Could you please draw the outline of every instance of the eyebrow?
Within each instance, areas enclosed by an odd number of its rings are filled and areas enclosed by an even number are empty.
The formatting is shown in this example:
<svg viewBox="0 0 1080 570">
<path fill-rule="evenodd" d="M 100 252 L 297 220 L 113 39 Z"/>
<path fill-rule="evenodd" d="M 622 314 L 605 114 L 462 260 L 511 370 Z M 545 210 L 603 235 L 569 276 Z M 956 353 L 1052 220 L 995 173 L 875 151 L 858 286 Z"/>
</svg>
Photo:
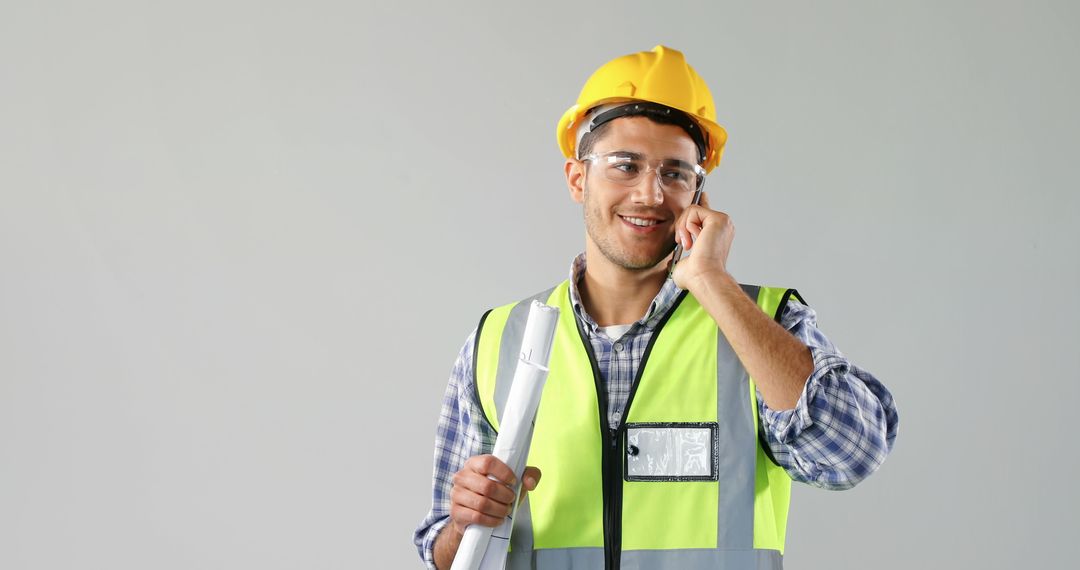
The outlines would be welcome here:
<svg viewBox="0 0 1080 570">
<path fill-rule="evenodd" d="M 605 154 L 628 158 L 634 160 L 641 160 L 645 159 L 645 155 L 637 152 L 625 150 L 614 150 L 603 154 Z M 674 163 L 675 166 L 682 168 L 693 169 L 694 164 L 677 158 L 665 158 L 664 161 L 670 163 Z"/>
</svg>

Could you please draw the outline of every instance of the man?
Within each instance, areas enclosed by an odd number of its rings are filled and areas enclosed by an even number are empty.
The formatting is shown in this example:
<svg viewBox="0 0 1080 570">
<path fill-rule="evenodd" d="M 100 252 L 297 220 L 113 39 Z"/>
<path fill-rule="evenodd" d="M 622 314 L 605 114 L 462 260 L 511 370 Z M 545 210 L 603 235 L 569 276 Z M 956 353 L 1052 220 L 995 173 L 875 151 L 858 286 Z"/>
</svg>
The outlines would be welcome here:
<svg viewBox="0 0 1080 570">
<path fill-rule="evenodd" d="M 791 479 L 827 489 L 849 489 L 878 468 L 892 447 L 898 418 L 890 393 L 873 376 L 850 363 L 816 327 L 816 316 L 792 289 L 740 285 L 725 268 L 735 229 L 726 213 L 712 210 L 706 194 L 694 203 L 707 172 L 718 164 L 727 133 L 718 125 L 709 88 L 677 51 L 659 45 L 651 51 L 616 58 L 595 72 L 557 128 L 570 197 L 584 206 L 585 252 L 574 260 L 569 281 L 521 302 L 489 311 L 466 342 L 453 369 L 438 427 L 432 510 L 416 530 L 414 541 L 429 568 L 449 569 L 464 529 L 471 524 L 496 526 L 512 509 L 516 479 L 510 468 L 491 455 L 529 300 L 537 298 L 561 309 L 546 388 L 540 405 L 522 491 L 507 568 L 601 568 L 698 569 L 781 568 Z M 677 244 L 689 252 L 667 277 Z"/>
</svg>

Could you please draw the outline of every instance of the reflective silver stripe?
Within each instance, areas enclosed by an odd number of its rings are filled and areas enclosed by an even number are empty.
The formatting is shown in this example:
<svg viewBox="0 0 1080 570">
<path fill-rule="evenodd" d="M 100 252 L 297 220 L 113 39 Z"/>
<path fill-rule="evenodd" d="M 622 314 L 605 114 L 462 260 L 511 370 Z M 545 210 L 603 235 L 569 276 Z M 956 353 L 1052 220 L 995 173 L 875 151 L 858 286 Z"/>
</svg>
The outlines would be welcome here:
<svg viewBox="0 0 1080 570">
<path fill-rule="evenodd" d="M 754 550 L 679 549 L 675 550 L 644 550 L 622 551 L 620 570 L 783 570 L 782 556 L 779 551 L 762 549 Z M 513 562 L 507 564 L 507 570 L 595 570 L 604 568 L 604 551 L 600 548 L 572 548 L 568 549 L 542 549 L 535 552 L 535 565 L 530 567 L 528 557 L 520 558 L 522 565 L 517 565 Z"/>
<path fill-rule="evenodd" d="M 758 441 L 750 401 L 748 375 L 722 332 L 717 330 L 717 411 L 719 454 L 719 489 L 717 531 L 717 548 L 729 550 L 753 550 L 755 480 L 756 458 Z"/>
<path fill-rule="evenodd" d="M 777 550 L 724 550 L 702 549 L 682 549 L 678 550 L 645 550 L 623 551 L 621 561 L 621 570 L 783 570 L 782 555 Z"/>
<path fill-rule="evenodd" d="M 760 287 L 755 285 L 740 284 L 740 286 L 745 293 L 756 303 L 757 303 L 758 298 L 760 290 Z"/>
<path fill-rule="evenodd" d="M 603 548 L 570 548 L 566 549 L 542 549 L 535 552 L 535 570 L 596 570 L 605 568 L 605 557 Z"/>
<path fill-rule="evenodd" d="M 529 500 L 527 495 L 525 500 L 518 506 L 513 523 L 510 551 L 505 568 L 507 570 L 530 570 L 534 568 L 532 555 L 534 543 L 534 537 L 531 516 L 531 509 Z M 532 441 L 533 435 L 531 427 L 528 441 Z"/>
<path fill-rule="evenodd" d="M 505 570 L 533 570 L 533 536 L 530 506 L 528 496 L 517 509 L 512 531 L 510 551 L 506 563 Z"/>
<path fill-rule="evenodd" d="M 511 310 L 502 333 L 500 344 L 494 397 L 497 417 L 501 425 L 503 411 L 510 389 L 519 358 L 524 331 L 531 304 L 534 299 L 546 302 L 555 287 L 535 295 L 516 304 Z"/>
</svg>

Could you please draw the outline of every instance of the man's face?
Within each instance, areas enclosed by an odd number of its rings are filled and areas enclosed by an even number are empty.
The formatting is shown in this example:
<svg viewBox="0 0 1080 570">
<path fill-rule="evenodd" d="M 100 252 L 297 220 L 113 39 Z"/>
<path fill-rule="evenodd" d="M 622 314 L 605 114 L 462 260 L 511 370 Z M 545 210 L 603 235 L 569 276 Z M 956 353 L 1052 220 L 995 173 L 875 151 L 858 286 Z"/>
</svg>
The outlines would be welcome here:
<svg viewBox="0 0 1080 570">
<path fill-rule="evenodd" d="M 601 172 L 604 165 L 591 161 L 583 164 L 584 176 L 580 178 L 581 192 L 575 192 L 574 176 L 569 177 L 572 196 L 583 205 L 587 239 L 606 259 L 615 265 L 630 270 L 646 270 L 654 267 L 670 255 L 675 247 L 673 224 L 692 199 L 692 193 L 673 195 L 662 192 L 654 172 L 642 177 L 635 186 L 627 187 L 607 180 Z M 601 154 L 616 151 L 626 151 L 643 155 L 649 159 L 676 159 L 692 164 L 696 164 L 696 146 L 684 130 L 677 126 L 658 124 L 644 117 L 626 117 L 613 120 L 593 147 L 592 153 Z"/>
</svg>

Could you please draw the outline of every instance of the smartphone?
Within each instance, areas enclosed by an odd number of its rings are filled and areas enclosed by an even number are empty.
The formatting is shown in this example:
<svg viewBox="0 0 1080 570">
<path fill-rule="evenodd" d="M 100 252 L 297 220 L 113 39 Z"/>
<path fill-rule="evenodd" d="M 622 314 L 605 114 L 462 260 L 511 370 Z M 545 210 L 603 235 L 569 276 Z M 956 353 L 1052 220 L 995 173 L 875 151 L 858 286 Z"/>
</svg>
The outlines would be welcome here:
<svg viewBox="0 0 1080 570">
<path fill-rule="evenodd" d="M 666 278 L 671 279 L 676 263 L 681 259 L 683 252 L 683 248 L 681 244 L 677 244 L 674 250 Z M 695 191 L 691 204 L 692 205 L 699 205 L 701 194 L 703 190 L 703 185 Z"/>
</svg>

